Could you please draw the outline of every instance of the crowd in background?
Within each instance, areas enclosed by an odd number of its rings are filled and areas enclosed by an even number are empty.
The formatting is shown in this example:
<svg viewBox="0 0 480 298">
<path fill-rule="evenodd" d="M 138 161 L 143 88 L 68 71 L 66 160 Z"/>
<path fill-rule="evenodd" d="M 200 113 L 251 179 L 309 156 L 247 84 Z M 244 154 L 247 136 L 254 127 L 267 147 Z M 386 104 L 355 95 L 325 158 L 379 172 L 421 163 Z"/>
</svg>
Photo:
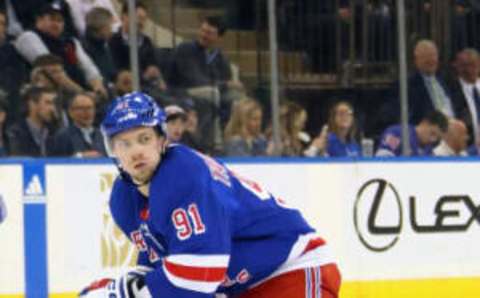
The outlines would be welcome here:
<svg viewBox="0 0 480 298">
<path fill-rule="evenodd" d="M 133 79 L 130 69 L 128 11 L 125 5 L 117 12 L 109 0 L 84 1 L 80 0 L 20 1 L 6 0 L 0 10 L 0 156 L 57 157 L 101 157 L 106 155 L 103 139 L 99 126 L 105 108 L 113 98 L 133 91 Z M 199 25 L 197 38 L 180 44 L 170 52 L 167 59 L 143 31 L 148 17 L 148 8 L 137 1 L 136 10 L 138 28 L 139 74 L 141 89 L 149 94 L 163 106 L 167 115 L 167 136 L 171 141 L 186 144 L 204 153 L 238 157 L 256 156 L 327 157 L 400 156 L 403 142 L 399 118 L 399 100 L 398 83 L 394 84 L 388 96 L 378 110 L 378 124 L 384 132 L 375 141 L 364 137 L 358 123 L 354 106 L 348 101 L 340 99 L 330 107 L 327 122 L 310 135 L 304 130 L 309 117 L 315 117 L 294 100 L 282 100 L 280 108 L 280 145 L 274 147 L 272 127 L 266 122 L 264 106 L 252 97 L 235 74 L 234 68 L 218 45 L 227 30 L 224 20 L 218 16 L 207 17 Z M 480 56 L 474 48 L 459 48 L 446 76 L 439 76 L 439 50 L 432 40 L 422 39 L 417 42 L 413 52 L 415 71 L 409 78 L 409 139 L 412 156 L 456 156 L 477 155 L 480 147 L 480 80 Z M 391 1 L 380 1 L 381 7 L 388 10 Z M 324 53 L 321 48 L 309 53 L 311 57 Z M 348 17 L 349 11 L 340 10 L 340 14 Z"/>
</svg>

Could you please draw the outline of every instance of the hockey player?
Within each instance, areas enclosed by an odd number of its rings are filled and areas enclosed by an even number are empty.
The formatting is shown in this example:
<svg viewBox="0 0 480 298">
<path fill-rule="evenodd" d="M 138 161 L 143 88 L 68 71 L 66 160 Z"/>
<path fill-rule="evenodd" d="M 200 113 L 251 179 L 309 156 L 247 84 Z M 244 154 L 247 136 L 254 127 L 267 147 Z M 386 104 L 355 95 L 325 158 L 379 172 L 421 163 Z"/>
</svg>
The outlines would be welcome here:
<svg viewBox="0 0 480 298">
<path fill-rule="evenodd" d="M 80 294 L 85 297 L 116 297 L 195 298 L 212 297 L 222 293 L 228 297 L 254 298 L 298 298 L 315 297 L 330 298 L 337 297 L 340 285 L 340 275 L 326 243 L 304 219 L 299 211 L 285 207 L 281 200 L 273 196 L 258 184 L 236 174 L 214 159 L 181 145 L 168 145 L 165 139 L 165 114 L 148 95 L 141 93 L 132 93 L 116 99 L 111 105 L 102 124 L 110 149 L 118 164 L 121 174 L 114 184 L 110 200 L 111 213 L 116 223 L 139 251 L 138 267 L 113 280 L 107 279 L 93 284 Z"/>
</svg>

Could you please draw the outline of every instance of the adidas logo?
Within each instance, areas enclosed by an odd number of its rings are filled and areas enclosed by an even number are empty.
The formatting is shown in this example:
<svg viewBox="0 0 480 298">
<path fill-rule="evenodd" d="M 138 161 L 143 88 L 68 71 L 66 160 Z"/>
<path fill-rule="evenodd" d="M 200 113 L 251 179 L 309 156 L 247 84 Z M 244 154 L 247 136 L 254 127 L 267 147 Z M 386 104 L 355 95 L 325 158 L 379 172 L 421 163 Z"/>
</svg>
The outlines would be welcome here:
<svg viewBox="0 0 480 298">
<path fill-rule="evenodd" d="M 38 175 L 33 175 L 25 190 L 25 195 L 28 196 L 42 196 L 44 193 L 44 191 L 41 184 L 40 179 Z"/>
</svg>

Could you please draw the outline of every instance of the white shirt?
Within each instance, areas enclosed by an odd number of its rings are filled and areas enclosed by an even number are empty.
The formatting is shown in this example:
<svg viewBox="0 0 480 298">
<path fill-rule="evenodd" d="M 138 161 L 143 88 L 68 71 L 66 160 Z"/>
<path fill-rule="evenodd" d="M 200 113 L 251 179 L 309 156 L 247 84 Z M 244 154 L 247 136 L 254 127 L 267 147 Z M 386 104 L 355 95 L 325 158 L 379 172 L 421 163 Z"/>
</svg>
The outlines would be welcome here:
<svg viewBox="0 0 480 298">
<path fill-rule="evenodd" d="M 453 156 L 466 156 L 468 155 L 466 151 L 461 151 L 461 152 L 457 154 L 443 139 L 433 150 L 433 155 L 436 156 L 444 157 Z"/>
<path fill-rule="evenodd" d="M 462 88 L 463 93 L 466 99 L 468 108 L 471 116 L 472 117 L 472 121 L 474 140 L 476 144 L 479 133 L 479 124 L 477 120 L 478 118 L 478 113 L 480 113 L 480 111 L 477 111 L 473 96 L 473 88 L 476 87 L 478 92 L 480 93 L 480 80 L 476 80 L 475 84 L 471 84 L 467 82 L 460 78 L 459 80 Z"/>
</svg>

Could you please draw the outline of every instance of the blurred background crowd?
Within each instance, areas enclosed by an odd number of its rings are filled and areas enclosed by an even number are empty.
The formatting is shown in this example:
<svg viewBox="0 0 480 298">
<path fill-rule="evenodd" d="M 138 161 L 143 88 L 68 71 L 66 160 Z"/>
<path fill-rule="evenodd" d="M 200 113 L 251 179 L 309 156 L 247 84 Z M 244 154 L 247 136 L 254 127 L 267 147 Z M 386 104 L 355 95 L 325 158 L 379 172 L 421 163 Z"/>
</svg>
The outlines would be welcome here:
<svg viewBox="0 0 480 298">
<path fill-rule="evenodd" d="M 395 0 L 276 0 L 281 98 L 279 113 L 281 145 L 273 147 L 269 97 L 269 56 L 266 0 L 164 0 L 136 1 L 135 9 L 138 33 L 139 72 L 133 75 L 130 68 L 129 17 L 127 4 L 120 0 L 3 0 L 0 6 L 0 157 L 101 157 L 106 155 L 99 123 L 109 102 L 116 97 L 134 91 L 134 77 L 138 76 L 141 90 L 151 95 L 166 110 L 168 137 L 172 142 L 184 143 L 202 152 L 219 156 L 245 157 L 250 156 L 330 157 L 401 156 L 402 140 L 399 97 L 396 4 Z M 480 0 L 406 0 L 407 42 L 409 67 L 408 88 L 409 142 L 412 156 L 478 156 L 480 145 L 480 55 Z"/>
</svg>

